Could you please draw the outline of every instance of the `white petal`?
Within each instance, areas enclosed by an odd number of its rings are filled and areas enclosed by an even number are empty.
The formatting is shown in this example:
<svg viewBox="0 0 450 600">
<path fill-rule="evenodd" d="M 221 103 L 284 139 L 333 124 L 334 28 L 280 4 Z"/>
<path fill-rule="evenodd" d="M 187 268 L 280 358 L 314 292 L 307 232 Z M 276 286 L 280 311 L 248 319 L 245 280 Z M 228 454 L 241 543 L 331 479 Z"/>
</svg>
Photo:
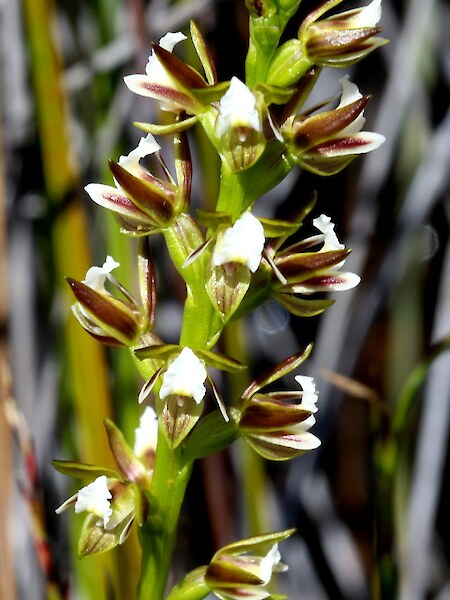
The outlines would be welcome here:
<svg viewBox="0 0 450 600">
<path fill-rule="evenodd" d="M 83 282 L 88 286 L 94 290 L 100 293 L 106 293 L 104 285 L 106 279 L 108 275 L 116 268 L 121 265 L 110 256 L 107 257 L 102 267 L 92 266 L 87 272 L 85 278 Z"/>
<path fill-rule="evenodd" d="M 381 5 L 381 0 L 373 0 L 370 4 L 360 10 L 354 17 L 350 19 L 352 27 L 356 28 L 371 27 L 375 27 L 381 19 L 382 10 Z"/>
<path fill-rule="evenodd" d="M 278 550 L 278 544 L 274 544 L 269 551 L 265 557 L 261 560 L 260 567 L 260 574 L 261 578 L 265 584 L 269 583 L 275 566 L 280 562 L 281 556 Z"/>
<path fill-rule="evenodd" d="M 163 85 L 171 84 L 172 79 L 162 65 L 153 50 L 149 58 L 145 70 L 147 75 L 153 83 L 159 83 Z M 169 32 L 159 40 L 159 46 L 165 50 L 172 52 L 175 45 L 186 38 L 186 36 L 180 32 L 172 33 Z"/>
<path fill-rule="evenodd" d="M 348 73 L 338 80 L 342 87 L 341 99 L 339 104 L 337 108 L 341 108 L 346 106 L 363 97 L 359 90 L 356 84 L 350 81 Z"/>
<path fill-rule="evenodd" d="M 169 32 L 161 38 L 159 42 L 159 46 L 168 51 L 172 52 L 175 46 L 180 42 L 187 39 L 187 38 L 183 33 L 179 32 L 171 33 L 173 32 Z"/>
<path fill-rule="evenodd" d="M 311 412 L 317 412 L 317 408 L 316 403 L 318 399 L 318 396 L 316 392 L 316 386 L 313 378 L 312 377 L 297 375 L 294 380 L 301 386 L 303 391 L 302 400 L 301 406 L 307 410 L 311 410 Z"/>
<path fill-rule="evenodd" d="M 86 511 L 95 515 L 102 519 L 105 528 L 112 513 L 111 506 L 109 500 L 113 497 L 107 486 L 107 479 L 105 475 L 101 475 L 95 481 L 79 490 L 77 497 L 77 501 L 75 505 L 75 512 L 78 513 Z"/>
<path fill-rule="evenodd" d="M 341 99 L 337 109 L 342 108 L 349 105 L 363 97 L 356 84 L 352 83 L 349 79 L 349 75 L 347 74 L 339 79 L 342 89 Z M 355 120 L 346 127 L 340 132 L 340 135 L 351 135 L 360 132 L 365 122 L 365 119 L 362 111 Z"/>
<path fill-rule="evenodd" d="M 148 450 L 156 449 L 157 444 L 158 426 L 157 416 L 155 411 L 152 407 L 147 406 L 140 418 L 139 426 L 135 431 L 134 454 L 139 458 L 144 456 Z"/>
<path fill-rule="evenodd" d="M 178 395 L 187 397 L 191 397 L 199 404 L 205 396 L 206 390 L 204 383 L 207 377 L 207 373 L 203 363 L 194 353 L 190 348 L 185 347 L 175 360 L 169 366 L 163 376 L 163 380 L 159 394 L 160 398 L 163 399 L 170 395 Z"/>
<path fill-rule="evenodd" d="M 251 272 L 255 272 L 258 268 L 260 263 L 265 241 L 264 230 L 260 222 L 251 213 L 247 212 L 236 221 L 233 226 L 227 229 L 223 235 L 219 235 L 213 254 L 212 260 L 214 267 L 228 263 L 235 262 L 247 265 Z"/>
<path fill-rule="evenodd" d="M 153 153 L 159 152 L 161 148 L 151 133 L 146 136 L 141 138 L 136 148 L 134 149 L 126 156 L 122 155 L 119 159 L 119 165 L 131 172 L 135 174 L 139 174 L 141 169 L 140 170 L 139 160 Z"/>
<path fill-rule="evenodd" d="M 321 250 L 323 252 L 342 249 L 346 247 L 340 243 L 334 231 L 335 226 L 330 217 L 322 213 L 320 216 L 313 220 L 313 225 L 320 231 L 324 234 L 324 242 L 323 246 Z"/>
<path fill-rule="evenodd" d="M 55 510 L 55 514 L 60 514 L 72 505 L 76 503 L 77 498 L 77 494 L 75 494 L 69 498 Z"/>
<path fill-rule="evenodd" d="M 216 133 L 219 138 L 223 136 L 228 130 L 234 127 L 247 127 L 255 130 L 259 132 L 262 128 L 258 111 L 256 107 L 256 98 L 247 86 L 236 77 L 232 77 L 229 88 L 219 103 L 219 113 L 216 125 Z"/>
</svg>

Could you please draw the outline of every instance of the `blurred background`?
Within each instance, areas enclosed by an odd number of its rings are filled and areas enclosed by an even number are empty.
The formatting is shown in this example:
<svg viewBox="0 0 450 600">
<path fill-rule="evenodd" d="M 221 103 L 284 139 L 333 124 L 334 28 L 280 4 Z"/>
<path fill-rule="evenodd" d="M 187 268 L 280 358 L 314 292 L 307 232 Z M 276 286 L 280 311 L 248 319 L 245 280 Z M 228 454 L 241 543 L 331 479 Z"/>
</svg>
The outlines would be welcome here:
<svg viewBox="0 0 450 600">
<path fill-rule="evenodd" d="M 225 349 L 250 361 L 254 375 L 314 340 L 314 349 L 302 372 L 315 377 L 320 391 L 318 421 L 313 432 L 323 440 L 320 449 L 288 463 L 263 463 L 242 444 L 198 464 L 188 491 L 174 564 L 174 580 L 199 564 L 206 564 L 217 546 L 257 532 L 296 527 L 298 532 L 280 550 L 290 570 L 279 579 L 279 590 L 293 600 L 450 600 L 449 476 L 450 344 L 450 36 L 450 6 L 439 0 L 383 0 L 383 34 L 391 42 L 354 67 L 350 74 L 363 94 L 374 94 L 366 113 L 366 129 L 384 134 L 387 142 L 376 152 L 355 161 L 339 175 L 324 179 L 298 170 L 256 205 L 258 215 L 286 217 L 316 189 L 319 198 L 313 217 L 323 212 L 333 217 L 340 240 L 354 250 L 345 267 L 363 276 L 357 289 L 336 296 L 336 304 L 324 315 L 309 320 L 292 318 L 270 301 L 243 323 L 231 326 L 224 339 Z M 196 20 L 210 45 L 221 80 L 242 75 L 247 41 L 247 14 L 243 0 L 89 0 L 0 0 L 0 473 L 0 598 L 9 600 L 133 598 L 139 570 L 139 544 L 133 536 L 119 551 L 78 561 L 74 553 L 81 517 L 54 515 L 54 509 L 80 486 L 52 470 L 52 457 L 113 466 L 101 420 L 107 416 L 119 423 L 130 443 L 140 415 L 135 396 L 141 384 L 125 350 L 107 350 L 88 337 L 71 316 L 65 275 L 82 280 L 89 266 L 102 264 L 107 253 L 122 264 L 116 275 L 127 288 L 136 289 L 135 243 L 122 235 L 110 214 L 91 203 L 82 187 L 90 182 L 111 182 L 106 160 L 129 152 L 141 137 L 133 122 L 163 119 L 152 101 L 133 95 L 122 82 L 123 75 L 144 71 L 151 44 L 168 31 L 186 30 L 190 19 Z M 184 291 L 174 274 L 161 243 L 151 239 L 158 280 L 157 332 L 168 342 L 177 342 Z M 193 206 L 210 206 L 216 197 L 218 165 L 200 131 L 190 131 L 195 168 Z M 321 100 L 340 91 L 341 70 L 324 69 L 314 94 Z M 292 35 L 315 2 L 304 0 L 290 30 Z M 193 60 L 190 43 L 179 51 L 186 61 Z M 227 384 L 231 396 L 240 383 Z"/>
</svg>

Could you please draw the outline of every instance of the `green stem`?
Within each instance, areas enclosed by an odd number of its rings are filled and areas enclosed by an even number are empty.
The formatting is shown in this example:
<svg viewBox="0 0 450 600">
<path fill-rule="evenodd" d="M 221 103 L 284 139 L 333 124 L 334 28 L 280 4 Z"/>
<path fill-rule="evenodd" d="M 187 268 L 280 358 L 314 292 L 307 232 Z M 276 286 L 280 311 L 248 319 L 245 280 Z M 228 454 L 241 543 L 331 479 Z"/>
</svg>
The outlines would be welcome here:
<svg viewBox="0 0 450 600">
<path fill-rule="evenodd" d="M 186 465 L 181 458 L 181 449 L 170 450 L 164 435 L 160 429 L 151 489 L 151 504 L 156 507 L 156 513 L 150 516 L 147 522 L 141 531 L 142 556 L 141 575 L 138 591 L 138 600 L 163 600 L 171 563 L 172 555 L 176 537 L 178 519 L 185 492 L 191 473 L 191 465 Z"/>
<path fill-rule="evenodd" d="M 186 298 L 183 316 L 182 330 L 180 336 L 180 345 L 186 345 L 193 349 L 202 349 L 209 350 L 214 346 L 222 327 L 222 323 L 208 296 L 204 282 L 205 261 L 202 255 L 185 267 L 185 262 L 189 255 L 200 247 L 204 242 L 203 234 L 194 220 L 190 215 L 182 214 L 175 218 L 172 226 L 163 231 L 169 253 L 176 268 L 186 283 Z"/>
</svg>

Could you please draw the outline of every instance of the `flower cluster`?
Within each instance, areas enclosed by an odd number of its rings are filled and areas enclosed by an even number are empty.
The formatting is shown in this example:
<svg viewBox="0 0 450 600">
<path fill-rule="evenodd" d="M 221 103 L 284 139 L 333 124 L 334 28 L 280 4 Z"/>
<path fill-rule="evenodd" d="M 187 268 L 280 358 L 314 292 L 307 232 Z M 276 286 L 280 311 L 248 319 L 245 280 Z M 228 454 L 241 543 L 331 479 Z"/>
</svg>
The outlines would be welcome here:
<svg viewBox="0 0 450 600">
<path fill-rule="evenodd" d="M 359 155 L 377 149 L 385 139 L 380 134 L 364 131 L 364 111 L 371 97 L 362 95 L 346 74 L 339 79 L 342 89 L 338 106 L 325 110 L 328 100 L 311 109 L 303 109 L 323 67 L 346 67 L 360 60 L 385 42 L 380 37 L 381 0 L 373 0 L 368 6 L 324 17 L 343 0 L 329 0 L 301 22 L 296 38 L 280 43 L 284 29 L 298 6 L 298 0 L 271 1 L 267 3 L 250 3 L 250 43 L 244 80 L 219 81 L 210 51 L 195 22 L 190 24 L 190 35 L 200 66 L 194 68 L 178 56 L 189 39 L 181 32 L 165 34 L 152 48 L 144 73 L 127 75 L 124 82 L 132 92 L 155 101 L 165 115 L 165 124 L 135 123 L 145 134 L 131 152 L 110 163 L 112 185 L 90 183 L 85 189 L 93 201 L 114 214 L 123 233 L 138 238 L 138 300 L 112 274 L 120 265 L 109 255 L 102 266 L 90 267 L 83 280 L 67 279 L 76 300 L 72 312 L 87 332 L 102 343 L 128 348 L 139 373 L 145 381 L 137 400 L 146 405 L 131 448 L 119 428 L 107 419 L 104 426 L 119 470 L 55 460 L 55 467 L 63 473 L 83 479 L 87 484 L 58 508 L 58 513 L 73 505 L 76 513 L 86 513 L 79 544 L 79 555 L 105 551 L 124 542 L 134 522 L 141 526 L 141 540 L 144 548 L 141 593 L 158 600 L 163 597 L 169 566 L 168 556 L 175 544 L 176 521 L 194 460 L 224 449 L 240 436 L 265 459 L 283 461 L 319 447 L 321 441 L 310 431 L 315 422 L 318 395 L 313 377 L 296 374 L 297 389 L 273 391 L 266 388 L 298 368 L 310 354 L 311 347 L 284 360 L 253 381 L 240 397 L 223 400 L 210 373 L 212 368 L 235 374 L 247 366 L 215 348 L 226 325 L 273 298 L 293 315 L 307 317 L 318 315 L 334 303 L 322 294 L 350 289 L 359 284 L 359 275 L 343 270 L 349 251 L 339 240 L 330 217 L 321 213 L 311 222 L 317 233 L 301 239 L 298 233 L 316 202 L 304 203 L 289 221 L 259 217 L 255 203 L 297 167 L 325 176 L 336 174 Z M 273 573 L 285 570 L 277 545 L 291 535 L 291 530 L 255 537 L 225 546 L 215 553 L 209 565 L 194 570 L 174 587 L 168 598 L 205 598 L 210 592 L 223 600 L 278 598 L 268 590 Z M 166 343 L 156 332 L 156 274 L 149 250 L 149 237 L 160 235 L 186 292 L 182 326 L 177 343 Z M 222 166 L 216 208 L 191 210 L 193 168 L 187 130 L 195 125 L 202 128 Z M 173 158 L 168 167 L 155 136 L 172 136 Z M 205 410 L 210 392 L 219 407 Z"/>
</svg>

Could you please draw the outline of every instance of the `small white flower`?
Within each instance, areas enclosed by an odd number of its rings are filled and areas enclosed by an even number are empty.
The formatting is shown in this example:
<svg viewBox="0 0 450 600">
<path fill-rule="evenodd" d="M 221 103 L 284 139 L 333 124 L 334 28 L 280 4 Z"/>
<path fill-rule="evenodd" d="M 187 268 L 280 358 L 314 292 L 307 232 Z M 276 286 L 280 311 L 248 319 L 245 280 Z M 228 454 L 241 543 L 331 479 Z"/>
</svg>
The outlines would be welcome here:
<svg viewBox="0 0 450 600">
<path fill-rule="evenodd" d="M 236 221 L 233 226 L 227 229 L 223 235 L 219 235 L 213 253 L 212 262 L 214 266 L 219 266 L 228 263 L 238 263 L 245 264 L 253 274 L 258 268 L 260 263 L 265 241 L 263 225 L 250 213 L 246 212 Z"/>
<path fill-rule="evenodd" d="M 192 397 L 198 405 L 203 400 L 206 390 L 204 383 L 207 377 L 207 373 L 203 363 L 189 347 L 185 347 L 178 356 L 169 366 L 163 376 L 163 380 L 159 394 L 160 398 L 163 399 L 170 395 L 178 395 L 186 397 Z"/>
<path fill-rule="evenodd" d="M 160 151 L 161 148 L 155 139 L 153 135 L 149 133 L 147 136 L 141 138 L 136 148 L 132 150 L 129 154 L 120 156 L 118 163 L 121 166 L 134 174 L 139 174 L 141 169 L 139 162 L 142 158 Z"/>
<path fill-rule="evenodd" d="M 158 432 L 158 424 L 156 412 L 152 407 L 147 406 L 140 418 L 139 426 L 135 430 L 134 454 L 139 458 L 143 457 L 148 450 L 156 449 Z"/>
<path fill-rule="evenodd" d="M 113 512 L 109 500 L 113 497 L 107 486 L 107 479 L 105 475 L 101 475 L 94 482 L 80 489 L 77 495 L 77 500 L 75 504 L 75 512 L 80 513 L 86 511 L 95 515 L 100 519 L 99 525 L 103 521 L 104 528 L 108 530 L 108 522 Z"/>
<path fill-rule="evenodd" d="M 107 278 L 110 273 L 116 268 L 120 266 L 120 263 L 116 262 L 112 257 L 108 255 L 102 267 L 94 266 L 90 268 L 87 272 L 83 283 L 90 287 L 92 289 L 100 293 L 106 293 L 104 285 Z"/>
<path fill-rule="evenodd" d="M 236 77 L 232 77 L 229 88 L 219 103 L 219 113 L 216 125 L 216 134 L 220 138 L 231 129 L 237 127 L 246 127 L 261 132 L 262 128 L 259 113 L 256 107 L 256 98 L 247 86 Z"/>
<path fill-rule="evenodd" d="M 313 413 L 317 412 L 318 409 L 316 405 L 318 398 L 316 391 L 316 386 L 313 378 L 305 376 L 297 375 L 294 380 L 302 387 L 303 393 L 301 407 L 312 412 Z M 307 422 L 305 421 L 300 424 L 302 425 Z"/>
<path fill-rule="evenodd" d="M 321 251 L 324 252 L 338 250 L 345 248 L 345 246 L 339 242 L 339 241 L 334 230 L 335 226 L 330 217 L 324 214 L 322 214 L 313 220 L 313 224 L 324 236 L 324 242 Z"/>
</svg>

